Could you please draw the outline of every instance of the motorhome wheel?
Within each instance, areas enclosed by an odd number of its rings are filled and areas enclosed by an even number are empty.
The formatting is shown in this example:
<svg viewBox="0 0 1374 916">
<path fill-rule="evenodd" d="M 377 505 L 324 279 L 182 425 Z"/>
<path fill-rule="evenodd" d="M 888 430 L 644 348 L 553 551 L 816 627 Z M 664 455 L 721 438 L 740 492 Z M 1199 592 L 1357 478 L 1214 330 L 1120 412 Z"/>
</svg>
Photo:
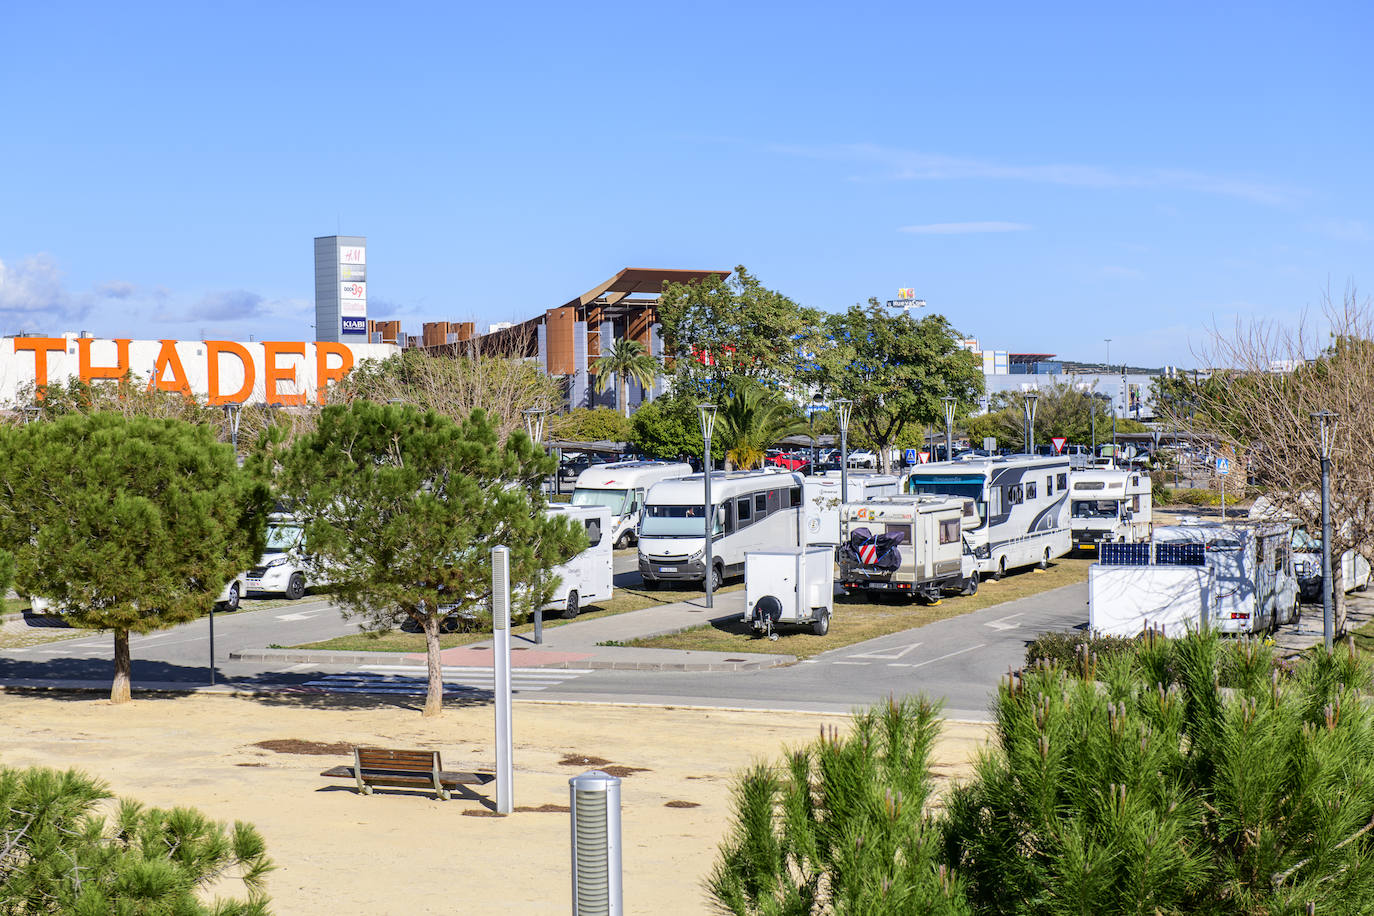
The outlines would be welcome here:
<svg viewBox="0 0 1374 916">
<path fill-rule="evenodd" d="M 1046 548 L 1042 559 L 1038 567 L 1043 570 L 1048 569 L 1050 565 L 1051 553 L 1050 549 Z"/>
<path fill-rule="evenodd" d="M 230 584 L 228 592 L 228 597 L 219 605 L 223 610 L 231 612 L 239 609 L 241 596 L 239 583 L 236 581 Z"/>
<path fill-rule="evenodd" d="M 961 594 L 965 596 L 972 596 L 977 593 L 979 582 L 978 574 L 975 572 L 964 580 Z"/>
<path fill-rule="evenodd" d="M 561 614 L 561 618 L 570 620 L 576 618 L 579 612 L 579 596 L 577 590 L 571 590 L 567 596 L 565 608 Z"/>
<path fill-rule="evenodd" d="M 826 609 L 820 609 L 820 613 L 812 625 L 814 634 L 818 636 L 823 636 L 827 635 L 830 624 L 830 612 Z"/>
<path fill-rule="evenodd" d="M 633 535 L 631 531 L 627 531 L 622 533 L 620 537 L 616 541 L 614 545 L 615 549 L 628 549 L 633 543 Z"/>
<path fill-rule="evenodd" d="M 999 558 L 998 567 L 994 574 L 994 578 L 998 580 L 1004 579 L 1007 571 L 1006 560 L 1005 555 L 1004 557 Z"/>
<path fill-rule="evenodd" d="M 290 600 L 298 600 L 304 596 L 306 588 L 305 579 L 302 573 L 294 573 L 290 578 L 285 593 L 285 597 Z"/>
<path fill-rule="evenodd" d="M 720 590 L 723 580 L 723 576 L 721 564 L 713 564 L 712 573 L 712 591 Z"/>
</svg>

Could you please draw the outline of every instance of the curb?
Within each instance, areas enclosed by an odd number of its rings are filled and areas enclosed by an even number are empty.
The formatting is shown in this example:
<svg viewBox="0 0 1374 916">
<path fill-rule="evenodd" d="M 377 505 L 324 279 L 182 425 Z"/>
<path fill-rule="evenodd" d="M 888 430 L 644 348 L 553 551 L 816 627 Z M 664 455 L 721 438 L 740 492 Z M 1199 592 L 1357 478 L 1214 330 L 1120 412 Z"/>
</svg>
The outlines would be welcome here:
<svg viewBox="0 0 1374 916">
<path fill-rule="evenodd" d="M 519 669 L 550 669 L 573 668 L 604 670 L 699 672 L 755 671 L 794 664 L 797 660 L 794 656 L 786 655 L 759 654 L 759 658 L 705 662 L 660 660 L 640 661 L 619 660 L 612 658 L 594 658 L 575 661 L 563 661 L 540 665 L 521 665 L 512 667 Z M 398 656 L 415 653 L 340 653 L 266 649 L 230 652 L 229 658 L 234 661 L 308 663 L 327 665 L 358 665 L 386 661 L 395 662 Z M 635 650 L 641 652 L 672 651 L 676 650 Z"/>
</svg>

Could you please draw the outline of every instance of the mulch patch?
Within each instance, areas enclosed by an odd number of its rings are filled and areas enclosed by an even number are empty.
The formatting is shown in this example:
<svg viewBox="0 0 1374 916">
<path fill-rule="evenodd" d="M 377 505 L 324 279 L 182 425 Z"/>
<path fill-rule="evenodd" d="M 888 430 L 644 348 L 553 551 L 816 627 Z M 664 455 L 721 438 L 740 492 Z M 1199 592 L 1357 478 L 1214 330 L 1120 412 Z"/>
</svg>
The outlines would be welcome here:
<svg viewBox="0 0 1374 916">
<path fill-rule="evenodd" d="M 506 815 L 500 813 L 486 808 L 471 809 L 465 809 L 460 813 L 465 816 L 482 817 L 505 817 Z"/>
<path fill-rule="evenodd" d="M 305 755 L 332 755 L 349 754 L 355 745 L 345 742 L 339 742 L 329 743 L 296 739 L 270 739 L 254 743 L 252 746 L 279 753 Z"/>
<path fill-rule="evenodd" d="M 682 800 L 670 800 L 663 806 L 670 808 L 693 808 L 700 807 L 700 803 Z"/>
<path fill-rule="evenodd" d="M 573 754 L 567 754 L 558 763 L 563 766 L 594 767 L 614 777 L 623 778 L 638 772 L 651 772 L 648 768 L 626 766 L 622 765 L 611 765 L 610 761 L 604 758 L 596 756 Z"/>
<path fill-rule="evenodd" d="M 558 804 L 547 803 L 537 806 L 515 806 L 514 811 L 518 813 L 566 813 L 570 811 L 569 806 Z"/>
</svg>

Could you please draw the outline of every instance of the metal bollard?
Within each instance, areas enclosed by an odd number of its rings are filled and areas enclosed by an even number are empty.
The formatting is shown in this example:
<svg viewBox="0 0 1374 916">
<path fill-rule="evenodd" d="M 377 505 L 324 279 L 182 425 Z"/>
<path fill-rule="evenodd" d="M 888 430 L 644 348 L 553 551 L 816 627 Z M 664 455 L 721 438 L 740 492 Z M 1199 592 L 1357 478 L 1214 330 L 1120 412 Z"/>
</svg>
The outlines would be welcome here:
<svg viewBox="0 0 1374 916">
<path fill-rule="evenodd" d="M 492 549 L 492 616 L 494 643 L 494 659 L 493 686 L 495 713 L 496 749 L 496 805 L 498 813 L 509 815 L 513 809 L 513 769 L 512 708 L 510 659 L 510 548 L 499 546 Z"/>
<path fill-rule="evenodd" d="M 597 769 L 569 779 L 572 856 L 572 886 L 573 916 L 619 916 L 623 913 L 622 894 L 620 802 L 620 779 Z"/>
</svg>

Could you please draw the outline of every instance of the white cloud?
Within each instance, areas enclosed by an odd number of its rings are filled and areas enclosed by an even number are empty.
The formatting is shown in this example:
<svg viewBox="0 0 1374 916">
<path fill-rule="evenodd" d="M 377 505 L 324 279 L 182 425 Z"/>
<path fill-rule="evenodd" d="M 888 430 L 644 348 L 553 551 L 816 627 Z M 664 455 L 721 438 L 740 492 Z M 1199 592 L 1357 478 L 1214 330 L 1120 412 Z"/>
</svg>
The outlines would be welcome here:
<svg viewBox="0 0 1374 916">
<path fill-rule="evenodd" d="M 102 296 L 115 299 L 128 299 L 138 291 L 134 284 L 122 281 L 112 281 L 97 287 L 96 292 Z"/>
<path fill-rule="evenodd" d="M 237 290 L 218 291 L 207 294 L 194 306 L 188 312 L 183 320 L 231 321 L 257 317 L 262 314 L 264 299 L 260 294 L 241 289 Z"/>
<path fill-rule="evenodd" d="M 899 231 L 907 233 L 920 234 L 948 235 L 982 233 L 996 233 L 1026 231 L 1034 227 L 1026 224 L 998 221 L 971 221 L 969 222 L 935 223 L 901 227 Z"/>
<path fill-rule="evenodd" d="M 66 329 L 65 325 L 82 317 L 87 313 L 89 306 L 84 297 L 73 296 L 65 287 L 55 261 L 49 256 L 43 254 L 27 257 L 12 265 L 0 261 L 0 329 L 7 333 L 20 330 L 36 330 L 58 333 Z"/>
<path fill-rule="evenodd" d="M 1032 182 L 1098 189 L 1121 188 L 1168 189 L 1240 198 L 1267 204 L 1279 204 L 1297 195 L 1294 189 L 1242 176 L 1211 174 L 1181 169 L 1152 168 L 1144 169 L 1119 169 L 1083 164 L 1019 164 L 950 156 L 867 144 L 850 144 L 830 147 L 776 146 L 779 152 L 812 158 L 871 163 L 881 167 L 884 174 L 867 177 L 917 181 L 984 179 Z"/>
</svg>

